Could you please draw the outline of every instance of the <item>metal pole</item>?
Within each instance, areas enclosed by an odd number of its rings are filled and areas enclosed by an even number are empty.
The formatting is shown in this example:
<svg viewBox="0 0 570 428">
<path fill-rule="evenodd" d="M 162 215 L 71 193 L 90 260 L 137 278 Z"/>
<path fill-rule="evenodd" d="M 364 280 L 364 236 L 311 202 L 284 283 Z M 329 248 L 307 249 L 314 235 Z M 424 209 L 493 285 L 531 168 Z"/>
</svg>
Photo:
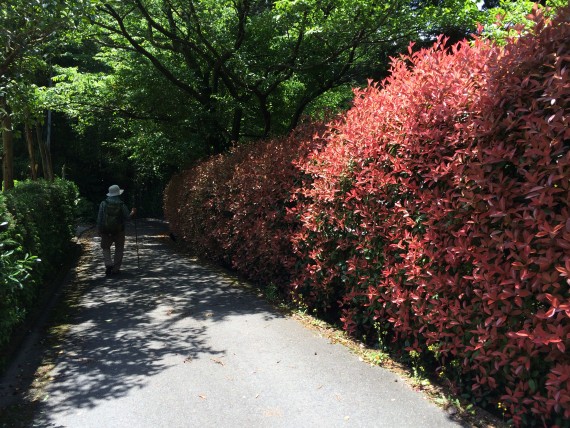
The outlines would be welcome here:
<svg viewBox="0 0 570 428">
<path fill-rule="evenodd" d="M 138 236 L 137 223 L 136 216 L 134 220 L 135 230 L 135 238 L 137 257 L 137 268 L 140 269 L 139 249 L 138 246 Z"/>
</svg>

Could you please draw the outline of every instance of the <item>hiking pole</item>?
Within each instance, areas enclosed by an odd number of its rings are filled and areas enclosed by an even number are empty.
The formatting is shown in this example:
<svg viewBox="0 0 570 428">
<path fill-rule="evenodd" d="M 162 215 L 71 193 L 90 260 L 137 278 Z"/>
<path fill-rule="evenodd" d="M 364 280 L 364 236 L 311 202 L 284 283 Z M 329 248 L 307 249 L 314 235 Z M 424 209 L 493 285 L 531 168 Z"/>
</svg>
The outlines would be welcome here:
<svg viewBox="0 0 570 428">
<path fill-rule="evenodd" d="M 137 268 L 140 270 L 139 248 L 138 245 L 138 239 L 137 220 L 135 216 L 134 220 L 135 230 L 135 243 L 137 255 Z"/>
<path fill-rule="evenodd" d="M 137 218 L 137 210 L 136 208 L 138 204 L 137 205 L 137 201 L 138 185 L 136 189 L 135 187 L 134 197 L 134 201 L 135 207 L 131 209 L 133 213 L 134 211 L 134 215 L 132 216 L 134 220 L 135 232 L 135 243 L 137 255 L 137 267 L 140 271 L 140 263 L 139 252 L 138 239 Z M 136 186 L 136 181 L 135 184 Z"/>
</svg>

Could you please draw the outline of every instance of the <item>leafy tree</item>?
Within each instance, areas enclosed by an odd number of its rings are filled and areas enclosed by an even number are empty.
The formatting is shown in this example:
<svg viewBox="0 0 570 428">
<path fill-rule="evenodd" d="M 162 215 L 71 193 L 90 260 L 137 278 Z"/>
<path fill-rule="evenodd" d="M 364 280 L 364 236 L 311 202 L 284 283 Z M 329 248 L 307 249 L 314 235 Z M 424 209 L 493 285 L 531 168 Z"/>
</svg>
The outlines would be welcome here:
<svg viewBox="0 0 570 428">
<path fill-rule="evenodd" d="M 36 72 L 46 67 L 46 62 L 57 43 L 75 27 L 81 17 L 94 2 L 90 0 L 0 0 L 0 112 L 2 123 L 3 149 L 3 179 L 4 189 L 11 189 L 14 184 L 13 157 L 14 126 L 13 122 L 15 118 L 26 123 L 26 134 L 30 146 L 33 136 L 30 126 L 41 115 L 34 107 L 29 96 L 33 93 L 33 85 Z M 48 178 L 53 178 L 49 163 L 49 152 L 44 152 L 43 156 Z M 32 171 L 36 167 L 32 163 Z"/>
<path fill-rule="evenodd" d="M 528 32 L 531 31 L 535 23 L 531 18 L 532 13 L 534 8 L 539 7 L 543 9 L 546 16 L 551 16 L 560 8 L 568 4 L 565 0 L 543 0 L 538 2 L 534 2 L 529 0 L 498 0 L 496 1 L 485 1 L 485 6 L 493 6 L 481 22 L 484 26 L 484 36 L 491 38 L 502 44 L 510 37 L 517 37 L 520 31 Z"/>
<path fill-rule="evenodd" d="M 412 39 L 420 46 L 430 44 L 437 34 L 445 33 L 453 42 L 475 32 L 477 22 L 486 22 L 497 14 L 470 0 L 397 0 L 385 2 L 358 0 L 281 0 L 277 1 L 245 0 L 196 1 L 180 0 L 114 0 L 100 3 L 89 18 L 93 26 L 87 42 L 74 48 L 67 59 L 58 58 L 54 88 L 41 91 L 45 105 L 71 115 L 74 128 L 84 134 L 81 138 L 93 138 L 95 128 L 98 141 L 86 140 L 78 153 L 97 149 L 96 157 L 116 170 L 125 170 L 125 165 L 106 160 L 110 155 L 133 164 L 137 183 L 167 179 L 171 173 L 206 155 L 223 151 L 234 143 L 283 133 L 291 129 L 306 115 L 323 117 L 326 113 L 348 108 L 352 99 L 352 87 L 364 85 L 368 78 L 379 80 L 385 76 L 390 56 L 397 56 Z"/>
<path fill-rule="evenodd" d="M 101 4 L 91 20 L 100 29 L 98 38 L 104 47 L 96 58 L 109 69 L 102 73 L 83 75 L 75 70 L 62 72 L 58 103 L 85 120 L 90 114 L 112 116 L 116 132 L 115 142 L 135 160 L 155 170 L 174 162 L 181 164 L 203 154 L 222 152 L 233 142 L 266 137 L 291 130 L 306 113 L 317 114 L 327 107 L 346 106 L 351 97 L 351 87 L 362 84 L 370 77 L 379 78 L 385 72 L 390 55 L 397 55 L 411 39 L 428 39 L 433 34 L 452 25 L 465 36 L 474 27 L 480 12 L 472 1 L 449 0 L 437 2 L 407 1 L 327 0 L 222 0 L 192 1 L 170 0 L 115 0 Z"/>
</svg>

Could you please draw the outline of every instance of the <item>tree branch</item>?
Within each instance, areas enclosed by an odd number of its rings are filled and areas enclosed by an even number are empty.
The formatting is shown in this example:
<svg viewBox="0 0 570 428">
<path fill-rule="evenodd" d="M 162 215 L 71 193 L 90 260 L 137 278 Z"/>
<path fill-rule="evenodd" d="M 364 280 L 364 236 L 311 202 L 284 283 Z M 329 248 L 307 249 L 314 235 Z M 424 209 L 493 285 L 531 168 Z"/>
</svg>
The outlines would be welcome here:
<svg viewBox="0 0 570 428">
<path fill-rule="evenodd" d="M 152 54 L 133 38 L 127 29 L 124 23 L 124 20 L 110 4 L 105 4 L 105 10 L 110 16 L 114 18 L 119 26 L 120 32 L 134 48 L 138 52 L 144 56 L 170 81 L 175 85 L 191 96 L 199 102 L 205 105 L 209 103 L 209 99 L 201 94 L 192 87 L 183 82 L 171 73 L 166 66 L 164 66 L 160 60 Z"/>
</svg>

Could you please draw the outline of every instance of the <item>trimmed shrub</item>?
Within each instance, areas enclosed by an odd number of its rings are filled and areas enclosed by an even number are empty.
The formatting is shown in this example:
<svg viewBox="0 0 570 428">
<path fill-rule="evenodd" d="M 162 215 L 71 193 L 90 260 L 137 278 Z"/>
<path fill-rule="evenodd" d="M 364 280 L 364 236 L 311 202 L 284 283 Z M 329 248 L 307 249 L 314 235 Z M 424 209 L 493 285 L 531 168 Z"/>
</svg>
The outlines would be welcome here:
<svg viewBox="0 0 570 428">
<path fill-rule="evenodd" d="M 570 426 L 570 223 L 570 133 L 569 128 L 570 8 L 565 8 L 551 23 L 536 15 L 534 31 L 501 47 L 485 41 L 463 42 L 446 49 L 442 38 L 434 46 L 394 59 L 390 77 L 380 84 L 370 82 L 367 88 L 355 91 L 354 107 L 315 138 L 310 126 L 285 139 L 251 144 L 205 162 L 173 179 L 166 192 L 165 209 L 173 231 L 202 254 L 232 266 L 255 280 L 290 285 L 291 291 L 322 316 L 341 321 L 348 332 L 406 352 L 484 407 L 503 411 L 516 425 Z"/>
<path fill-rule="evenodd" d="M 570 12 L 565 8 L 551 26 L 538 17 L 534 35 L 524 36 L 501 48 L 480 40 L 456 45 L 447 51 L 442 40 L 433 48 L 412 53 L 393 62 L 391 75 L 381 86 L 373 83 L 356 94 L 354 105 L 343 120 L 333 124 L 325 138 L 327 144 L 304 165 L 304 171 L 315 179 L 311 187 L 298 189 L 305 202 L 298 208 L 304 225 L 294 239 L 302 266 L 292 283 L 311 305 L 328 312 L 342 311 L 343 326 L 352 333 L 376 333 L 384 343 L 396 341 L 415 355 L 419 354 L 481 405 L 505 408 L 516 424 L 567 424 L 570 417 L 570 301 L 569 296 L 570 258 L 570 133 L 568 129 Z"/>
<path fill-rule="evenodd" d="M 13 218 L 7 210 L 4 200 L 4 196 L 0 193 L 0 234 L 0 347 L 8 342 L 12 328 L 24 318 L 25 312 L 20 302 L 30 302 L 34 282 L 31 273 L 35 259 L 24 252 L 21 241 L 21 237 L 15 233 Z"/>
<path fill-rule="evenodd" d="M 0 266 L 2 272 L 0 276 L 0 346 L 6 344 L 14 328 L 23 321 L 30 308 L 35 304 L 40 285 L 47 281 L 62 265 L 68 253 L 74 232 L 74 208 L 78 193 L 76 187 L 73 183 L 57 179 L 55 182 L 29 181 L 17 183 L 15 188 L 0 195 L 0 222 L 7 222 L 9 226 L 0 231 Z"/>
<path fill-rule="evenodd" d="M 214 157 L 172 178 L 165 192 L 165 214 L 174 233 L 191 246 L 196 253 L 222 263 L 238 271 L 243 275 L 260 283 L 272 283 L 281 286 L 289 283 L 289 267 L 292 262 L 293 254 L 289 240 L 296 223 L 295 219 L 287 214 L 292 189 L 299 184 L 302 176 L 293 162 L 304 157 L 320 143 L 311 137 L 322 129 L 321 125 L 308 124 L 301 126 L 288 136 L 267 141 L 260 141 L 235 147 L 228 153 Z"/>
</svg>

